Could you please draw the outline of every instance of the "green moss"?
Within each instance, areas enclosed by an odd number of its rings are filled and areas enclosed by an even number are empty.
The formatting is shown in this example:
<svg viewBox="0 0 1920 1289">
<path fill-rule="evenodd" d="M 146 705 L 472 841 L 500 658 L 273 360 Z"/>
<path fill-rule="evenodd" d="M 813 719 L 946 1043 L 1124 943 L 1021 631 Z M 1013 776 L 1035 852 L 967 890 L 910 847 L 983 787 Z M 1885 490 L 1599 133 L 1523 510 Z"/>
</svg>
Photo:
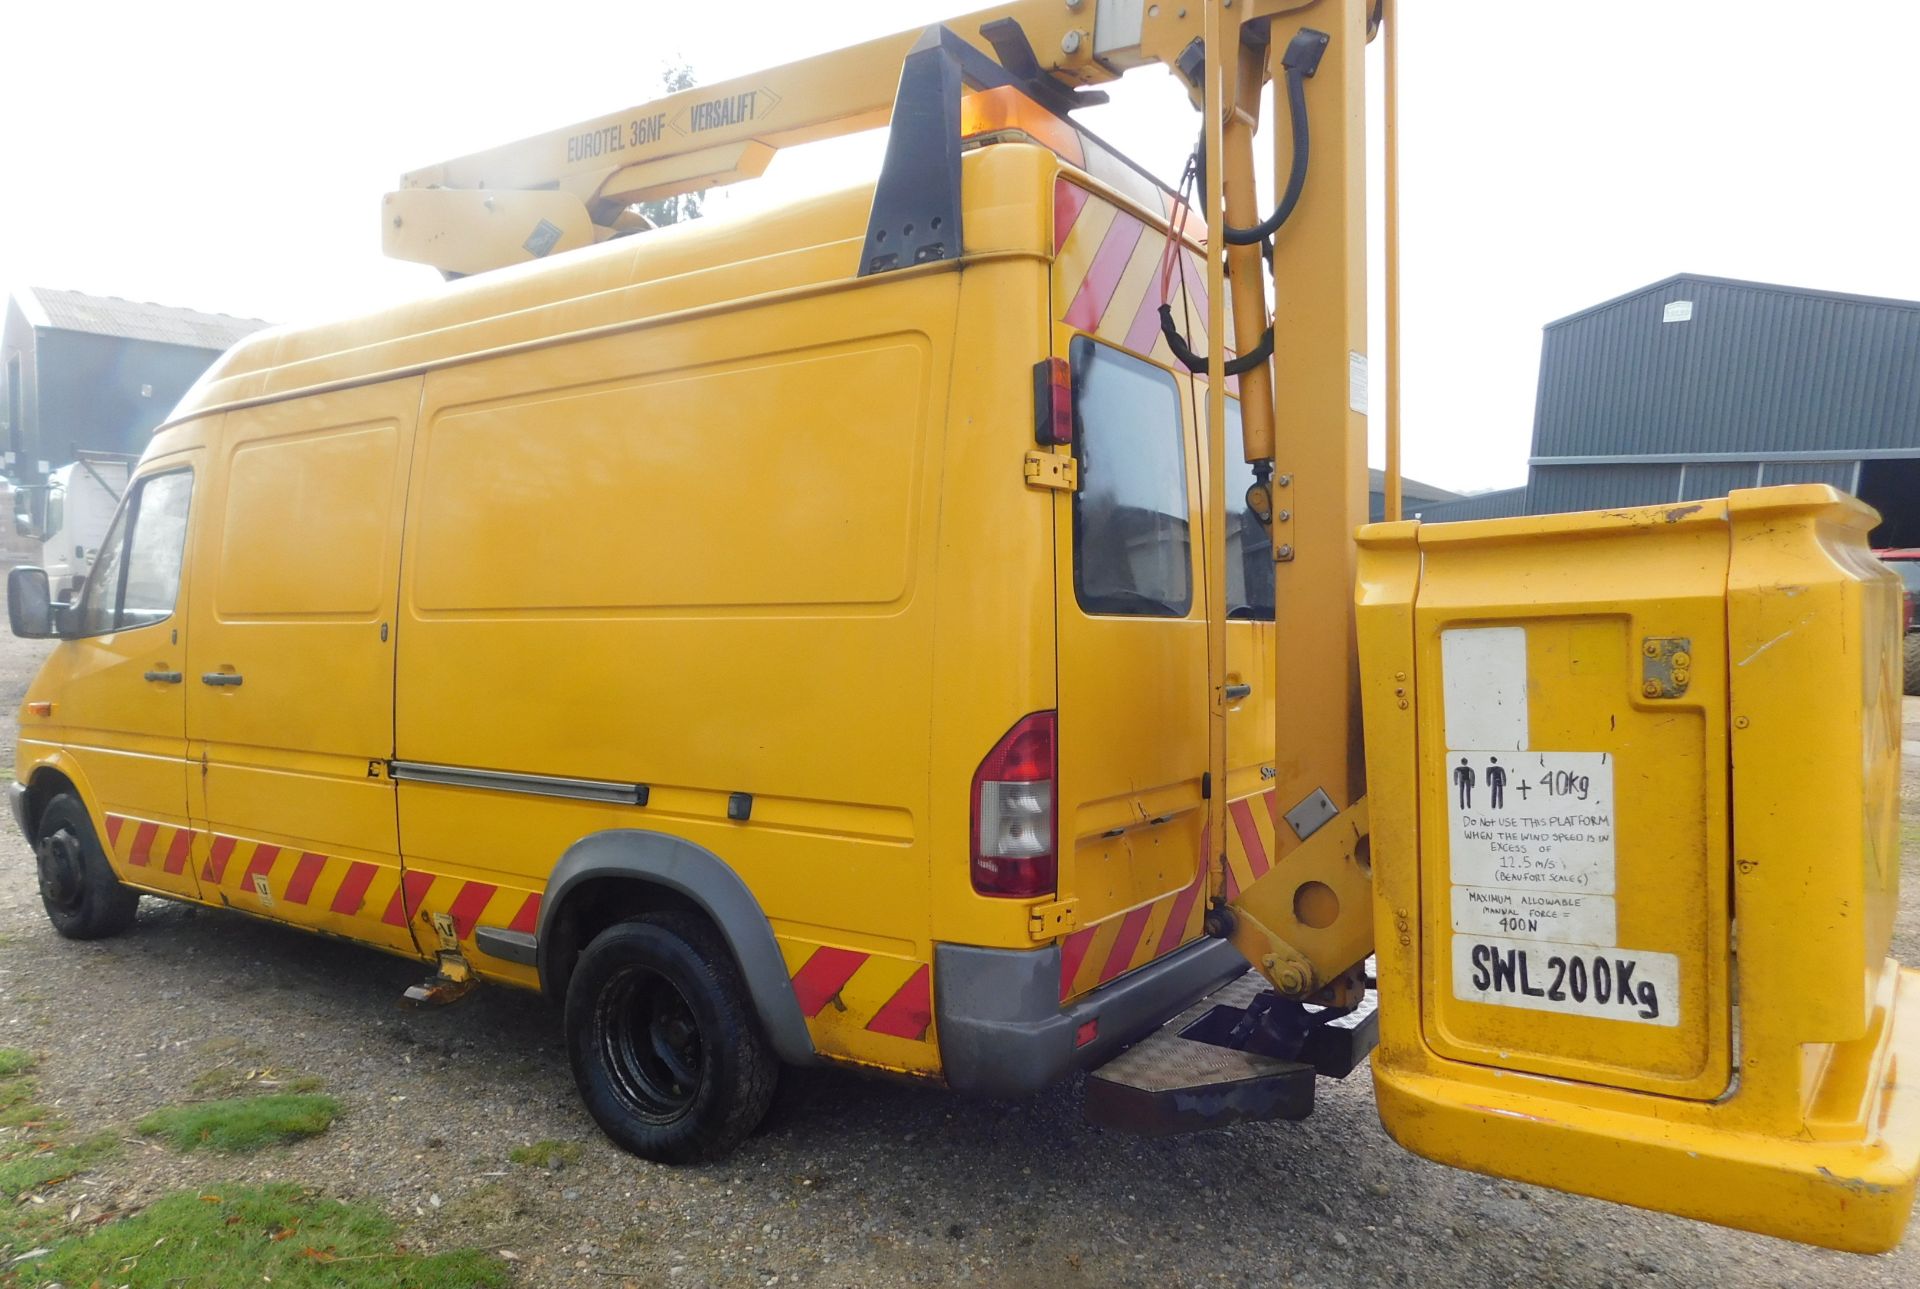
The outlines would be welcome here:
<svg viewBox="0 0 1920 1289">
<path fill-rule="evenodd" d="M 294 1185 L 224 1187 L 170 1194 L 130 1218 L 57 1241 L 47 1255 L 17 1264 L 13 1271 L 23 1285 L 129 1284 L 204 1289 L 267 1283 L 287 1289 L 352 1286 L 356 1289 L 494 1289 L 510 1282 L 503 1263 L 475 1249 L 424 1255 L 406 1249 L 394 1224 L 376 1209 L 321 1198 Z"/>
<path fill-rule="evenodd" d="M 529 1145 L 513 1148 L 509 1153 L 510 1162 L 518 1165 L 556 1170 L 578 1163 L 584 1150 L 579 1142 L 544 1140 Z"/>
<path fill-rule="evenodd" d="M 140 1133 L 161 1136 L 180 1149 L 189 1150 L 204 1146 L 228 1152 L 242 1152 L 323 1133 L 339 1113 L 339 1104 L 329 1097 L 306 1094 L 277 1094 L 264 1096 L 234 1098 L 166 1108 L 149 1115 L 138 1123 Z"/>
<path fill-rule="evenodd" d="M 38 1062 L 32 1054 L 20 1049 L 8 1048 L 0 1048 L 0 1078 L 10 1078 L 31 1071 Z"/>
</svg>

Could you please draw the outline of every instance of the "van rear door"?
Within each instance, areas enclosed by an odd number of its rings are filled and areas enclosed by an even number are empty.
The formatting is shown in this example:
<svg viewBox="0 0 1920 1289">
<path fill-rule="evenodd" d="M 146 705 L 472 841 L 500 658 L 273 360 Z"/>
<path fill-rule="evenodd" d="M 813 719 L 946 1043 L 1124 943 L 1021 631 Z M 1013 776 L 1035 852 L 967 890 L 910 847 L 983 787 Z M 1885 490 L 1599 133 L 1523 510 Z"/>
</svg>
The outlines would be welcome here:
<svg viewBox="0 0 1920 1289">
<path fill-rule="evenodd" d="M 1240 403 L 1231 395 L 1227 401 L 1225 491 L 1222 500 L 1226 510 L 1225 569 L 1227 754 L 1226 843 L 1209 851 L 1225 860 L 1218 877 L 1224 896 L 1230 900 L 1270 870 L 1278 850 L 1274 830 L 1280 826 L 1274 783 L 1276 736 L 1275 685 L 1275 569 L 1269 532 L 1248 508 L 1247 494 L 1256 477 L 1244 457 Z M 1206 406 L 1204 384 L 1195 402 L 1203 420 Z M 1208 435 L 1197 435 L 1203 464 Z M 1203 494 L 1210 475 L 1203 467 L 1199 472 Z"/>
<path fill-rule="evenodd" d="M 1076 405 L 1073 450 L 1079 473 L 1077 490 L 1060 493 L 1056 511 L 1060 895 L 1074 902 L 1075 928 L 1062 939 L 1062 998 L 1081 995 L 1199 935 L 1205 906 L 1203 777 L 1207 767 L 1207 639 L 1194 520 L 1199 510 L 1194 454 L 1182 410 L 1183 392 L 1171 372 L 1082 334 L 1069 346 Z"/>
</svg>

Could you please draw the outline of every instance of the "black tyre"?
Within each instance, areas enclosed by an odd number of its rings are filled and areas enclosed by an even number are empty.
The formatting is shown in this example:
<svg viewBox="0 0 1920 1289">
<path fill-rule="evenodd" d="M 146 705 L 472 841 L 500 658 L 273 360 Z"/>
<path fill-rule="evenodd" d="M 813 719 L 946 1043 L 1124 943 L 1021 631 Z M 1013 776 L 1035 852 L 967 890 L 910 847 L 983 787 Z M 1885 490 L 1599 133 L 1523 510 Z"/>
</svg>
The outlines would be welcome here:
<svg viewBox="0 0 1920 1289">
<path fill-rule="evenodd" d="M 590 1115 L 617 1145 L 643 1158 L 674 1164 L 716 1159 L 732 1151 L 764 1118 L 778 1079 L 779 1064 L 764 1035 L 729 950 L 705 919 L 685 913 L 661 913 L 617 924 L 598 935 L 582 953 L 569 982 L 564 1007 L 565 1034 L 576 1082 Z"/>
<path fill-rule="evenodd" d="M 1908 634 L 1904 640 L 1904 692 L 1908 695 L 1920 695 L 1920 634 Z"/>
<path fill-rule="evenodd" d="M 35 847 L 42 903 L 53 926 L 62 937 L 79 940 L 106 938 L 124 932 L 134 924 L 140 895 L 117 880 L 95 833 L 88 812 L 76 796 L 64 792 L 48 802 L 37 823 Z"/>
</svg>

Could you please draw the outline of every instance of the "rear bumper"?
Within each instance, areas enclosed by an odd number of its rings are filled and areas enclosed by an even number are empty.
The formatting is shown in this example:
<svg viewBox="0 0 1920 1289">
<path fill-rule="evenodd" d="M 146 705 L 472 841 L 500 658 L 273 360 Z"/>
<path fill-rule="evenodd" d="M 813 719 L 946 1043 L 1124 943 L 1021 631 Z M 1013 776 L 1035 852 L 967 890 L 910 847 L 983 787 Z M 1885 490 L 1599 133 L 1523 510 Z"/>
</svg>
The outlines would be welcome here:
<svg viewBox="0 0 1920 1289">
<path fill-rule="evenodd" d="M 1098 1066 L 1191 1003 L 1249 969 L 1245 958 L 1226 941 L 1202 938 L 1064 1006 L 1060 1000 L 1060 952 L 1057 946 L 1027 951 L 940 945 L 935 947 L 936 1018 L 946 1082 L 956 1091 L 983 1096 L 1014 1097 L 1032 1094 L 1077 1070 Z M 1097 1022 L 1095 1039 L 1076 1047 L 1076 1035 L 1087 1022 Z"/>
</svg>

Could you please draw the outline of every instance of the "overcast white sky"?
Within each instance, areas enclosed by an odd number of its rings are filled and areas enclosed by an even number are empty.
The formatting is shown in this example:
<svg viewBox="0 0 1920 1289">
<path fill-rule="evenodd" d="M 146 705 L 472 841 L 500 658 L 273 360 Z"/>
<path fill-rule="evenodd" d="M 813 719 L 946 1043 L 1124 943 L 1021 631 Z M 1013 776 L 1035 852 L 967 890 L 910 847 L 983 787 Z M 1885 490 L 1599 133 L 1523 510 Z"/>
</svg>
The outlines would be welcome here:
<svg viewBox="0 0 1920 1289">
<path fill-rule="evenodd" d="M 1524 481 L 1542 323 L 1681 270 L 1920 299 L 1919 6 L 1899 0 L 1839 0 L 1815 6 L 1760 0 L 1403 0 L 1405 410 L 1409 475 L 1470 490 Z M 9 5 L 0 68 L 0 287 L 55 286 L 289 321 L 360 311 L 437 285 L 433 272 L 380 257 L 379 199 L 403 171 L 648 99 L 665 60 L 682 55 L 705 82 L 963 12 L 969 0 L 724 0 L 709 4 L 330 0 L 326 4 L 26 2 Z M 1131 76 L 1088 124 L 1165 174 L 1176 170 L 1198 123 L 1162 74 Z M 879 146 L 870 138 L 796 151 L 777 160 L 761 194 L 721 205 L 740 210 L 783 192 L 870 177 Z"/>
</svg>

